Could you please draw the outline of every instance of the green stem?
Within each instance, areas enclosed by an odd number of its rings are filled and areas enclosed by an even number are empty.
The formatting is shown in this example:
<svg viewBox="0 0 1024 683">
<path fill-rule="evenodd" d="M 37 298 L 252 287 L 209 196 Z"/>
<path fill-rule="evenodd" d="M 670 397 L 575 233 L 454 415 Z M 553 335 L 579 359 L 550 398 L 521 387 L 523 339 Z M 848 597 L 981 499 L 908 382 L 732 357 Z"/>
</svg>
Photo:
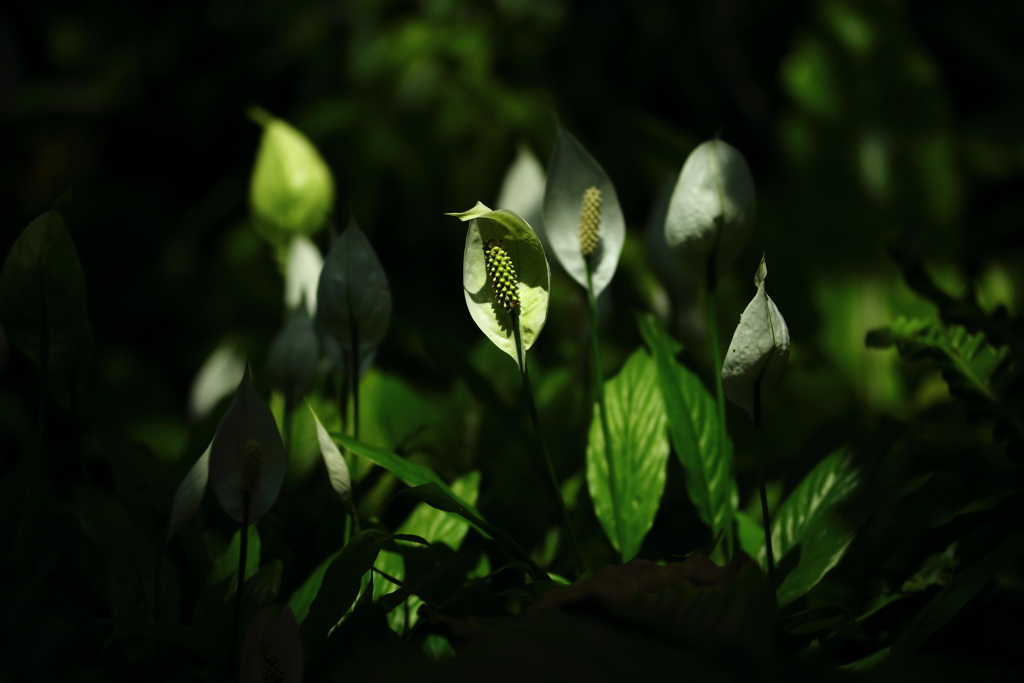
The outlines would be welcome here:
<svg viewBox="0 0 1024 683">
<path fill-rule="evenodd" d="M 626 557 L 621 553 L 624 546 L 619 509 L 618 485 L 614 462 L 610 431 L 608 424 L 605 401 L 604 384 L 599 347 L 596 298 L 594 292 L 592 273 L 592 257 L 584 257 L 587 279 L 587 297 L 594 366 L 594 373 L 595 391 L 604 443 L 605 456 L 606 460 L 614 526 L 620 556 L 624 562 Z"/>
<path fill-rule="evenodd" d="M 713 382 L 716 390 L 716 396 L 717 418 L 719 427 L 718 456 L 722 460 L 728 457 L 726 445 L 728 437 L 726 417 L 726 401 L 721 380 L 722 359 L 717 318 L 717 303 L 715 289 L 715 281 L 713 276 L 709 276 L 707 293 L 708 311 L 708 319 L 714 378 Z M 732 519 L 728 518 L 724 530 L 724 550 L 727 558 L 731 556 L 735 550 Z"/>
<path fill-rule="evenodd" d="M 761 423 L 761 402 L 760 379 L 755 382 L 753 393 L 753 402 L 755 429 L 757 445 L 757 468 L 764 534 L 769 576 L 769 585 L 773 602 L 775 604 L 777 587 L 774 556 L 772 542 L 771 525 L 766 491 L 763 461 L 763 453 Z"/>
<path fill-rule="evenodd" d="M 543 438 L 539 416 L 535 403 L 525 360 L 525 351 L 522 343 L 518 308 L 511 311 L 511 320 L 523 385 L 528 407 L 540 450 L 560 509 L 573 551 L 578 573 L 581 575 L 587 571 L 576 537 L 554 468 Z"/>
<path fill-rule="evenodd" d="M 248 530 L 250 507 L 250 495 L 249 491 L 243 491 L 243 516 L 240 534 L 240 546 L 238 571 L 236 579 L 236 602 L 229 651 L 229 676 L 234 678 L 235 674 L 236 651 L 242 611 L 243 593 L 247 563 L 248 537 Z"/>
</svg>

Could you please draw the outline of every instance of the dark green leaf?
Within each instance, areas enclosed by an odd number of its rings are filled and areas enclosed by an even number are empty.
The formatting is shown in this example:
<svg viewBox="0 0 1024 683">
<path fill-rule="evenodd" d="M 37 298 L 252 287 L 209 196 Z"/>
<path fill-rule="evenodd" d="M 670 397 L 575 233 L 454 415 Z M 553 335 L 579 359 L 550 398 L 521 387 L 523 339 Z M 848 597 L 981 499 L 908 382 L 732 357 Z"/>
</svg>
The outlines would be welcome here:
<svg viewBox="0 0 1024 683">
<path fill-rule="evenodd" d="M 151 639 L 185 649 L 202 657 L 212 663 L 221 663 L 227 650 L 226 644 L 202 630 L 189 626 L 152 622 L 138 622 L 130 624 L 117 624 L 105 642 L 105 647 L 119 639 L 135 637 Z"/>
<path fill-rule="evenodd" d="M 40 365 L 44 328 L 47 341 L 48 367 L 54 370 L 66 370 L 74 364 L 80 343 L 86 331 L 87 317 L 86 282 L 73 240 L 62 216 L 54 209 L 38 217 L 25 228 L 11 248 L 0 272 L 0 320 L 11 343 L 36 364 Z"/>
<path fill-rule="evenodd" d="M 1014 560 L 1024 554 L 1024 530 L 1019 530 L 1005 539 L 996 549 L 959 573 L 918 613 L 914 619 L 900 634 L 892 647 L 892 656 L 904 656 L 924 643 L 930 636 L 954 617 L 984 586 L 991 579 Z"/>
<path fill-rule="evenodd" d="M 387 277 L 373 248 L 355 221 L 351 221 L 347 229 L 334 241 L 321 272 L 317 296 L 317 314 L 327 332 L 336 339 L 345 352 L 353 349 L 353 332 L 358 338 L 360 360 L 369 356 L 383 339 L 390 322 L 392 303 Z"/>
<path fill-rule="evenodd" d="M 321 354 L 314 323 L 305 307 L 301 306 L 293 310 L 284 326 L 272 341 L 268 354 L 267 368 L 274 380 L 275 385 L 284 393 L 288 406 L 296 406 L 307 392 L 316 378 L 317 368 Z"/>
<path fill-rule="evenodd" d="M 701 518 L 715 533 L 730 523 L 737 503 L 736 485 L 731 472 L 731 445 L 726 435 L 724 444 L 719 442 L 721 438 L 714 400 L 698 376 L 677 362 L 674 357 L 679 347 L 652 315 L 642 314 L 637 317 L 641 333 L 652 352 L 657 366 L 658 380 L 673 445 L 686 473 L 687 491 Z"/>
<path fill-rule="evenodd" d="M 608 426 L 612 444 L 610 451 L 616 478 L 615 489 L 618 501 L 612 500 L 603 431 L 601 427 L 599 407 L 595 404 L 593 417 L 590 427 L 587 451 L 587 481 L 596 514 L 612 544 L 626 562 L 636 556 L 658 510 L 665 483 L 669 444 L 664 406 L 658 386 L 658 376 L 655 362 L 644 349 L 640 348 L 631 355 L 618 375 L 605 383 L 605 403 L 608 413 Z"/>
<path fill-rule="evenodd" d="M 300 625 L 308 614 L 309 608 L 319 591 L 325 574 L 333 561 L 341 554 L 340 550 L 333 553 L 319 565 L 301 586 L 294 591 L 288 602 L 288 606 L 292 611 L 297 621 Z"/>
<path fill-rule="evenodd" d="M 236 531 L 223 554 L 216 559 L 206 584 L 212 586 L 230 577 L 230 587 L 227 593 L 233 593 L 235 589 L 239 559 L 241 540 L 240 531 Z M 252 577 L 259 569 L 261 549 L 260 538 L 255 524 L 249 524 L 248 531 L 245 581 Z"/>
<path fill-rule="evenodd" d="M 785 605 L 803 595 L 840 561 L 853 539 L 853 531 L 837 516 L 837 506 L 855 491 L 861 480 L 859 471 L 855 469 L 849 454 L 844 450 L 839 450 L 826 457 L 807 475 L 782 504 L 772 520 L 772 544 L 778 562 L 799 545 L 799 559 L 778 588 L 778 605 Z M 758 558 L 763 565 L 767 562 L 763 542 Z"/>
</svg>

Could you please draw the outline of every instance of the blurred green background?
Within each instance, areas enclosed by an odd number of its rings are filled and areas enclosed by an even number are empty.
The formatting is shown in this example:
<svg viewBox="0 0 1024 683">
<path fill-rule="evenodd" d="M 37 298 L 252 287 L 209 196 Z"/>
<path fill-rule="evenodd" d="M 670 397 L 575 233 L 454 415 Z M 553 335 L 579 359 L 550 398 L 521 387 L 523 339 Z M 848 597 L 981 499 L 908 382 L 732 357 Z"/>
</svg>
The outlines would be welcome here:
<svg viewBox="0 0 1024 683">
<path fill-rule="evenodd" d="M 149 491 L 156 530 L 179 481 L 214 433 L 218 411 L 198 420 L 187 409 L 190 387 L 202 363 L 224 342 L 251 358 L 260 388 L 270 392 L 264 366 L 268 344 L 283 322 L 282 281 L 272 252 L 248 224 L 247 188 L 261 130 L 244 115 L 254 103 L 293 123 L 319 147 L 339 183 L 336 223 L 343 227 L 349 210 L 368 234 L 390 279 L 395 308 L 391 329 L 364 384 L 364 439 L 429 463 L 448 479 L 481 468 L 481 510 L 529 547 L 542 547 L 553 515 L 532 457 L 515 364 L 485 341 L 467 314 L 460 289 L 464 225 L 442 214 L 496 202 L 504 173 L 523 144 L 545 164 L 554 142 L 555 113 L 612 176 L 625 212 L 629 233 L 620 268 L 601 307 L 606 378 L 640 342 L 632 312 L 652 309 L 687 346 L 684 361 L 710 380 L 701 295 L 683 275 L 666 268 L 657 244 L 659 205 L 693 146 L 717 134 L 747 156 L 757 186 L 759 213 L 752 240 L 721 284 L 720 317 L 724 341 L 753 291 L 752 278 L 762 252 L 767 252 L 770 292 L 790 326 L 794 346 L 789 366 L 765 408 L 770 440 L 768 474 L 776 493 L 791 487 L 829 450 L 885 424 L 954 413 L 940 375 L 901 365 L 894 352 L 865 349 L 865 333 L 903 314 L 937 317 L 934 307 L 910 293 L 885 248 L 899 238 L 919 245 L 932 276 L 953 296 L 975 287 L 984 306 L 1020 313 L 1024 290 L 1024 3 L 844 0 L 791 3 L 750 0 L 564 2 L 558 0 L 281 2 L 226 0 L 156 4 L 107 0 L 90 3 L 8 3 L 0 13 L 0 249 L 5 255 L 21 229 L 71 186 L 75 198 L 64 210 L 86 273 L 95 349 L 83 400 L 83 449 L 94 484 L 117 493 Z M 533 351 L 535 390 L 561 477 L 581 474 L 588 418 L 585 300 L 581 291 L 556 265 L 548 324 Z M 286 582 L 299 580 L 339 542 L 337 522 L 326 523 L 327 487 L 311 473 L 311 442 L 298 445 L 287 487 L 316 496 L 283 496 L 276 513 L 290 547 L 264 540 L 264 554 L 292 555 Z M 0 378 L 0 451 L 5 475 L 29 452 L 39 389 L 32 365 L 13 349 Z M 662 509 L 642 555 L 681 555 L 710 540 L 685 497 L 681 468 L 672 457 Z M 71 501 L 76 478 L 65 388 L 55 387 L 49 469 L 58 496 Z M 755 501 L 751 429 L 745 413 L 728 407 L 743 507 Z M 593 558 L 611 559 L 587 505 L 578 505 Z M 364 485 L 370 511 L 394 523 L 409 507 L 376 508 L 388 485 Z M 231 528 L 211 504 L 207 524 Z M 113 464 L 115 453 L 132 453 L 132 465 Z M 327 251 L 327 229 L 316 240 Z"/>
</svg>

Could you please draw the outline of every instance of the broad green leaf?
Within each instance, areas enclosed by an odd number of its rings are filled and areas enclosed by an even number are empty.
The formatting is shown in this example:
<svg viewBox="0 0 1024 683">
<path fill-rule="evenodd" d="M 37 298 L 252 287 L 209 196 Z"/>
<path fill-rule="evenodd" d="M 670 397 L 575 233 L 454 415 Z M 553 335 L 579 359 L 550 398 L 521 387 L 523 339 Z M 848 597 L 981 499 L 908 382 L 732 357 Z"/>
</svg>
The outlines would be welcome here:
<svg viewBox="0 0 1024 683">
<path fill-rule="evenodd" d="M 657 367 L 658 383 L 673 445 L 686 473 L 687 491 L 701 518 L 711 529 L 713 535 L 730 523 L 737 505 L 736 485 L 731 472 L 731 445 L 727 436 L 720 434 L 715 401 L 698 376 L 677 362 L 674 357 L 680 347 L 651 314 L 641 314 L 638 318 L 641 334 L 652 352 Z M 721 438 L 727 439 L 724 444 L 719 443 Z"/>
<path fill-rule="evenodd" d="M 45 340 L 48 368 L 53 371 L 68 370 L 75 364 L 77 353 L 86 333 L 87 319 L 86 281 L 72 237 L 63 218 L 55 208 L 32 221 L 18 236 L 7 255 L 0 273 L 0 320 L 11 344 L 17 348 L 35 364 L 40 365 Z"/>
<path fill-rule="evenodd" d="M 396 495 L 410 495 L 419 499 L 434 508 L 460 515 L 487 537 L 492 538 L 505 547 L 517 560 L 526 564 L 534 578 L 548 580 L 548 576 L 524 550 L 505 532 L 487 523 L 476 514 L 447 491 L 435 482 L 425 484 L 404 489 Z"/>
<path fill-rule="evenodd" d="M 308 614 L 309 608 L 319 591 L 325 574 L 333 561 L 339 556 L 342 550 L 338 550 L 326 558 L 313 572 L 302 585 L 295 590 L 289 600 L 288 606 L 294 614 L 297 622 L 301 624 Z"/>
<path fill-rule="evenodd" d="M 772 542 L 777 564 L 782 564 L 785 556 L 799 546 L 799 561 L 783 580 L 777 590 L 778 604 L 782 606 L 802 596 L 815 585 L 839 562 L 853 539 L 854 531 L 838 517 L 837 507 L 859 487 L 861 478 L 848 453 L 841 449 L 824 458 L 800 483 L 784 501 L 772 520 Z M 766 566 L 766 553 L 762 539 L 757 557 L 762 566 Z"/>
<path fill-rule="evenodd" d="M 322 228 L 333 209 L 335 196 L 334 182 L 330 170 L 314 146 L 304 135 L 287 123 L 255 108 L 250 115 L 264 128 L 250 183 L 250 204 L 254 225 L 258 232 L 272 244 L 280 246 L 287 243 L 289 238 L 297 234 L 311 235 Z"/>
<path fill-rule="evenodd" d="M 949 583 L 953 575 L 952 571 L 957 566 L 956 549 L 958 544 L 955 540 L 941 553 L 934 554 L 925 559 L 919 571 L 905 581 L 901 587 L 901 591 L 905 593 L 920 592 L 933 585 L 943 586 Z"/>
<path fill-rule="evenodd" d="M 331 563 L 324 574 L 319 591 L 310 605 L 306 616 L 301 625 L 302 638 L 309 653 L 315 654 L 328 636 L 331 630 L 341 619 L 355 600 L 360 590 L 362 578 L 372 567 L 384 542 L 395 537 L 375 529 L 368 529 L 355 534 L 341 552 Z"/>
<path fill-rule="evenodd" d="M 303 306 L 292 311 L 285 324 L 272 341 L 268 352 L 267 369 L 274 380 L 275 386 L 281 390 L 286 398 L 286 403 L 289 407 L 297 405 L 309 390 L 316 379 L 321 352 L 315 329 L 314 321 Z"/>
<path fill-rule="evenodd" d="M 892 656 L 904 656 L 920 646 L 934 633 L 947 623 L 997 574 L 1024 553 L 1024 530 L 1019 530 L 1009 536 L 990 553 L 960 572 L 931 599 L 900 634 L 892 646 Z"/>
<path fill-rule="evenodd" d="M 273 653 L 273 663 L 276 669 L 277 678 L 270 679 L 284 683 L 301 683 L 304 668 L 302 643 L 297 621 L 291 610 L 287 607 L 270 606 L 257 611 L 250 620 L 244 636 L 241 658 L 240 683 L 263 683 L 271 678 L 266 674 L 268 662 L 268 653 Z"/>
<path fill-rule="evenodd" d="M 166 539 L 168 542 L 177 532 L 199 509 L 209 479 L 209 460 L 212 444 L 211 443 L 192 467 L 176 491 L 173 501 Z"/>
<path fill-rule="evenodd" d="M 290 240 L 285 272 L 284 292 L 285 308 L 290 311 L 299 307 L 303 302 L 310 317 L 315 317 L 317 308 L 317 293 L 320 277 L 324 264 L 324 260 L 318 247 L 307 236 L 299 235 Z"/>
<path fill-rule="evenodd" d="M 499 348 L 519 363 L 512 326 L 512 314 L 505 310 L 495 297 L 487 272 L 484 247 L 488 240 L 499 240 L 511 259 L 518 281 L 519 319 L 524 355 L 537 339 L 546 320 L 550 287 L 550 268 L 541 243 L 533 229 L 517 214 L 506 210 L 493 211 L 479 202 L 470 211 L 448 214 L 470 222 L 466 238 L 463 268 L 464 295 L 471 316 L 484 334 Z"/>
<path fill-rule="evenodd" d="M 687 267 L 704 273 L 709 257 L 715 252 L 716 273 L 720 273 L 731 265 L 749 239 L 756 215 L 756 198 L 752 176 L 743 155 L 737 150 L 723 141 L 717 139 L 704 142 L 692 151 L 683 166 L 671 198 L 665 224 L 665 235 L 668 246 Z"/>
<path fill-rule="evenodd" d="M 457 516 L 432 507 L 424 503 L 420 503 L 398 529 L 398 533 L 419 536 L 432 543 L 443 543 L 454 550 L 458 550 L 470 526 L 468 522 Z M 385 550 L 380 553 L 374 567 L 399 581 L 405 581 L 404 561 L 401 554 Z M 454 493 L 471 504 L 476 503 L 481 473 L 473 471 L 452 482 L 451 488 Z M 398 586 L 378 574 L 374 583 L 374 599 L 397 590 Z M 408 625 L 412 626 L 417 621 L 417 608 L 423 601 L 415 595 L 408 597 Z M 392 629 L 401 634 L 405 624 L 405 615 L 397 611 L 391 611 L 388 616 Z"/>
<path fill-rule="evenodd" d="M 637 555 L 644 537 L 651 527 L 658 509 L 665 484 L 669 445 L 664 404 L 658 386 L 657 365 L 645 349 L 639 348 L 631 355 L 617 376 L 605 382 L 605 400 L 618 499 L 617 504 L 613 505 L 603 432 L 600 422 L 599 406 L 595 405 L 587 447 L 587 481 L 596 514 L 614 547 L 626 562 Z"/>
<path fill-rule="evenodd" d="M 757 292 L 742 314 L 729 346 L 721 371 L 722 388 L 726 396 L 754 417 L 754 394 L 755 386 L 759 387 L 761 398 L 781 375 L 789 356 L 790 341 L 788 328 L 778 309 L 764 289 L 767 270 L 763 256 L 754 280 Z"/>
<path fill-rule="evenodd" d="M 341 452 L 317 417 L 311 406 L 307 404 L 315 422 L 318 443 L 332 489 L 343 500 L 347 501 L 351 499 L 351 479 L 348 466 Z"/>
<path fill-rule="evenodd" d="M 247 372 L 238 387 L 233 402 L 222 418 L 211 446 L 210 463 L 210 475 L 214 491 L 222 507 L 235 520 L 241 522 L 243 518 L 243 493 L 249 496 L 249 522 L 256 519 L 270 508 L 278 496 L 284 477 L 286 465 L 285 449 L 273 415 L 253 385 Z"/>
<path fill-rule="evenodd" d="M 586 267 L 580 241 L 581 210 L 585 191 L 594 186 L 600 193 L 600 214 L 597 246 L 593 254 L 593 288 L 595 298 L 607 287 L 614 275 L 625 238 L 625 222 L 614 186 L 604 170 L 571 133 L 556 123 L 558 138 L 549 163 L 544 200 L 544 230 L 553 251 L 565 270 L 584 288 L 588 288 Z"/>
<path fill-rule="evenodd" d="M 239 529 L 233 536 L 223 553 L 216 558 L 207 581 L 207 586 L 213 586 L 225 580 L 230 578 L 230 587 L 226 594 L 234 593 L 237 582 L 237 575 L 241 545 L 241 533 Z M 251 524 L 248 529 L 245 582 L 256 574 L 259 569 L 261 550 L 260 538 L 255 524 Z"/>
<path fill-rule="evenodd" d="M 896 346 L 903 358 L 913 361 L 927 360 L 940 369 L 952 395 L 965 403 L 969 415 L 979 412 L 996 417 L 997 422 L 996 439 L 1004 435 L 1018 450 L 1024 447 L 1024 419 L 1020 418 L 1024 400 L 1016 389 L 1015 378 L 1019 371 L 1008 348 L 1002 347 L 997 348 L 988 343 L 983 333 L 972 334 L 959 325 L 944 327 L 930 321 L 900 316 L 890 327 L 872 331 L 867 335 L 866 344 L 870 347 L 883 347 Z"/>
<path fill-rule="evenodd" d="M 514 212 L 523 218 L 539 235 L 543 236 L 543 206 L 546 178 L 544 170 L 539 161 L 527 145 L 519 145 L 515 159 L 506 172 L 502 184 L 497 203 L 499 207 Z"/>
<path fill-rule="evenodd" d="M 434 472 L 429 468 L 415 464 L 387 450 L 367 445 L 344 433 L 331 433 L 331 437 L 343 447 L 361 457 L 365 458 L 389 471 L 405 484 L 412 487 L 430 483 L 436 484 L 443 492 L 475 515 L 479 516 L 474 507 L 462 499 Z"/>
<path fill-rule="evenodd" d="M 390 322 L 392 303 L 387 277 L 373 248 L 353 219 L 346 230 L 335 240 L 325 261 L 320 277 L 317 296 L 318 316 L 327 332 L 336 339 L 343 351 L 352 351 L 356 337 L 361 361 L 377 348 L 384 337 Z"/>
</svg>

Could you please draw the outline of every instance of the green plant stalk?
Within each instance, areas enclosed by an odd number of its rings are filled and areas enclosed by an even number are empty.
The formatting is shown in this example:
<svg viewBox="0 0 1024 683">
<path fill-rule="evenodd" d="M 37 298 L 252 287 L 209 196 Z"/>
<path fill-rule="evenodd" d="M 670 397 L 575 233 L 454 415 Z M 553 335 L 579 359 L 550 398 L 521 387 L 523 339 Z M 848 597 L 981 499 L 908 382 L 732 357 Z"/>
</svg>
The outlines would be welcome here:
<svg viewBox="0 0 1024 683">
<path fill-rule="evenodd" d="M 581 575 L 587 571 L 568 512 L 553 465 L 542 435 L 541 425 L 538 412 L 536 407 L 525 361 L 525 353 L 522 343 L 518 309 L 513 309 L 510 314 L 523 385 L 528 407 L 540 450 L 560 509 L 573 551 L 578 573 Z"/>
<path fill-rule="evenodd" d="M 775 604 L 778 585 L 776 580 L 775 565 L 771 534 L 771 525 L 766 491 L 763 461 L 763 450 L 761 424 L 761 406 L 760 377 L 754 385 L 753 407 L 757 448 L 757 468 L 763 527 L 765 536 L 765 543 L 769 577 L 769 584 L 773 602 Z"/>
<path fill-rule="evenodd" d="M 619 500 L 617 488 L 617 482 L 605 401 L 604 384 L 599 347 L 596 298 L 594 292 L 592 277 L 592 256 L 584 257 L 587 279 L 587 297 L 594 368 L 595 393 L 604 441 L 610 493 L 615 532 L 621 558 L 625 561 L 625 556 L 621 554 L 624 543 L 619 512 Z"/>
<path fill-rule="evenodd" d="M 235 678 L 236 662 L 236 655 L 242 610 L 243 594 L 247 562 L 247 544 L 250 507 L 250 495 L 249 491 L 243 491 L 243 516 L 240 534 L 239 566 L 236 581 L 236 601 L 229 650 L 229 668 L 228 673 L 231 678 Z"/>
<path fill-rule="evenodd" d="M 717 304 L 713 282 L 709 286 L 707 291 L 708 313 L 708 321 L 710 336 L 709 342 L 711 347 L 715 390 L 716 396 L 717 419 L 719 428 L 718 457 L 724 459 L 726 455 L 727 430 L 725 397 L 721 379 L 722 358 L 720 344 L 717 316 Z M 723 531 L 726 559 L 732 555 L 735 550 L 735 542 L 732 524 L 732 519 L 728 519 Z"/>
</svg>

